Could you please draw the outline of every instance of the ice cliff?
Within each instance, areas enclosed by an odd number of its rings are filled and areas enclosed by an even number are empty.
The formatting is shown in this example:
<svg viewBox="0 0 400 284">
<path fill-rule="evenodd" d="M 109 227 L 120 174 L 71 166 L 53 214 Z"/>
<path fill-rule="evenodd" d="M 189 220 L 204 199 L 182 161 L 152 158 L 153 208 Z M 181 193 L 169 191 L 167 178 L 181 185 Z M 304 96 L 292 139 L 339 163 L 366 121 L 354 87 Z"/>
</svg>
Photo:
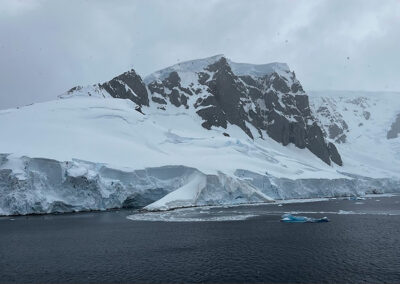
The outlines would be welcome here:
<svg viewBox="0 0 400 284">
<path fill-rule="evenodd" d="M 225 205 L 270 202 L 276 199 L 290 199 L 294 198 L 360 195 L 367 193 L 373 193 L 392 192 L 398 190 L 400 182 L 385 178 L 373 179 L 362 177 L 327 179 L 303 179 L 295 180 L 284 178 L 277 178 L 266 174 L 262 175 L 245 170 L 237 170 L 233 176 L 229 176 L 220 172 L 216 174 L 205 174 L 196 169 L 183 166 L 168 166 L 130 171 L 116 170 L 105 165 L 78 160 L 61 162 L 51 159 L 22 157 L 18 158 L 3 154 L 0 157 L 0 215 L 11 215 L 53 213 L 72 212 L 92 210 L 105 210 L 115 208 L 144 208 L 148 210 L 165 210 L 182 207 L 210 205 Z"/>
</svg>

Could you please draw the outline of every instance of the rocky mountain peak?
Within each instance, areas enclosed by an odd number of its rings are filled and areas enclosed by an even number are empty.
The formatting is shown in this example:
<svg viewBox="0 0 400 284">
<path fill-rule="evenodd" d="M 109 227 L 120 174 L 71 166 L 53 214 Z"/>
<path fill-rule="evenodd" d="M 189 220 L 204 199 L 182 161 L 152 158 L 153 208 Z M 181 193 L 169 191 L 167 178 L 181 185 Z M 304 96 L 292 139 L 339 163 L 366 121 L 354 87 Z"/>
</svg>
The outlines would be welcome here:
<svg viewBox="0 0 400 284">
<path fill-rule="evenodd" d="M 129 99 L 135 103 L 140 106 L 149 106 L 149 101 L 146 87 L 141 78 L 132 68 L 131 70 L 124 73 L 116 77 L 111 80 L 100 85 L 100 87 L 107 91 L 112 97 L 125 99 Z"/>
<path fill-rule="evenodd" d="M 143 106 L 149 106 L 149 101 L 147 89 L 141 77 L 136 73 L 134 69 L 128 71 L 121 74 L 106 82 L 85 87 L 77 86 L 72 88 L 68 91 L 60 96 L 60 98 L 64 98 L 72 96 L 82 96 L 107 97 L 111 97 L 124 99 L 128 99 L 132 101 L 140 107 Z"/>
<path fill-rule="evenodd" d="M 327 142 L 323 132 L 313 116 L 309 104 L 308 97 L 295 75 L 286 64 L 282 63 L 261 64 L 261 65 L 233 62 L 222 55 L 218 55 L 208 58 L 183 62 L 158 71 L 146 77 L 144 81 L 132 70 L 122 74 L 105 83 L 95 86 L 100 93 L 105 92 L 112 97 L 129 99 L 141 106 L 147 106 L 151 104 L 161 111 L 168 111 L 172 108 L 181 108 L 202 118 L 202 126 L 207 129 L 214 127 L 228 128 L 228 124 L 239 126 L 251 139 L 258 137 L 263 139 L 268 136 L 285 146 L 292 143 L 300 149 L 307 148 L 327 164 L 332 162 L 342 166 L 341 158 L 334 144 Z M 71 90 L 73 94 L 77 90 Z"/>
</svg>

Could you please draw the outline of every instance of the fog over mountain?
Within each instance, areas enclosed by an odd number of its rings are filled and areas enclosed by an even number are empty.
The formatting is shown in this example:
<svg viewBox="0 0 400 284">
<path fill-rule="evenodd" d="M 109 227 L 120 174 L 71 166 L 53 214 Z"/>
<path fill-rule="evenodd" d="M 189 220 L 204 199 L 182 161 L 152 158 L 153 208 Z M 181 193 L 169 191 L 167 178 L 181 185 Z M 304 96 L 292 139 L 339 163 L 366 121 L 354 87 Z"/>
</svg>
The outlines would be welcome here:
<svg viewBox="0 0 400 284">
<path fill-rule="evenodd" d="M 28 1 L 0 0 L 0 109 L 4 109 L 50 99 L 74 85 L 87 85 L 105 81 L 132 68 L 143 76 L 157 70 L 183 61 L 222 53 L 236 62 L 262 63 L 267 62 L 285 62 L 295 71 L 305 90 L 341 90 L 400 91 L 400 83 L 397 74 L 400 58 L 396 56 L 400 46 L 400 3 L 394 0 L 382 1 L 361 0 L 357 1 L 249 1 L 220 0 L 204 1 L 185 0 L 167 1 L 64 1 L 34 0 Z"/>
</svg>

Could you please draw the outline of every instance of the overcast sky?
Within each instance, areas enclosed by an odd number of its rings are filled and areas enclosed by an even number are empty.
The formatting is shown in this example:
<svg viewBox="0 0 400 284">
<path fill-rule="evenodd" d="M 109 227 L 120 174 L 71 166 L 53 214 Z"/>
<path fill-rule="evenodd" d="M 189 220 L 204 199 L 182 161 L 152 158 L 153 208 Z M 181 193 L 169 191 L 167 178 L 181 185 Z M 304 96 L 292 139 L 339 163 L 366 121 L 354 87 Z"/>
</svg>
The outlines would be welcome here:
<svg viewBox="0 0 400 284">
<path fill-rule="evenodd" d="M 369 90 L 400 91 L 400 0 L 325 1 L 321 0 L 250 0 L 143 0 L 139 1 L 61 0 L 0 0 L 0 109 L 51 99 L 74 86 L 91 84 L 105 81 L 131 68 L 135 69 L 142 77 L 158 69 L 186 60 L 224 54 L 233 61 L 255 63 L 286 62 L 296 74 L 306 90 Z"/>
</svg>

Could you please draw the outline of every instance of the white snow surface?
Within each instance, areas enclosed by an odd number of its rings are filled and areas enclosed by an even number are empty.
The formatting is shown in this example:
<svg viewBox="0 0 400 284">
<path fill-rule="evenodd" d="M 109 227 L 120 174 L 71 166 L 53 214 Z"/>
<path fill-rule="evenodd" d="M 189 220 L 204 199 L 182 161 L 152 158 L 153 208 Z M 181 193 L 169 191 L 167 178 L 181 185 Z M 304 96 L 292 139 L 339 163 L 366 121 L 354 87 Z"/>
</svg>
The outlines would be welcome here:
<svg viewBox="0 0 400 284">
<path fill-rule="evenodd" d="M 336 178 L 344 177 L 336 170 L 343 170 L 337 166 L 328 166 L 307 149 L 299 149 L 292 145 L 285 147 L 269 138 L 251 140 L 239 127 L 230 125 L 227 129 L 219 128 L 208 130 L 201 127 L 202 119 L 194 113 L 177 108 L 168 112 L 149 107 L 142 108 L 145 115 L 135 111 L 135 104 L 128 100 L 110 98 L 78 97 L 56 100 L 0 112 L 0 128 L 3 134 L 0 140 L 1 153 L 11 153 L 15 156 L 37 157 L 54 159 L 60 161 L 69 161 L 76 159 L 106 164 L 117 169 L 132 170 L 169 165 L 182 165 L 195 168 L 206 174 L 216 174 L 220 172 L 233 176 L 236 169 L 245 169 L 260 174 L 267 173 L 276 177 L 297 178 L 313 178 L 317 177 Z M 231 137 L 224 136 L 222 132 L 227 132 Z"/>
<path fill-rule="evenodd" d="M 204 72 L 207 66 L 216 62 L 223 57 L 226 57 L 222 54 L 221 54 L 201 59 L 186 61 L 182 62 L 155 72 L 145 77 L 144 80 L 145 84 L 158 80 L 163 80 L 173 71 L 177 72 L 182 78 L 181 74 L 189 73 L 194 74 L 198 72 Z M 259 77 L 276 72 L 279 74 L 286 73 L 290 71 L 289 66 L 285 63 L 278 63 L 278 62 L 263 64 L 237 63 L 227 59 L 228 63 L 230 66 L 234 74 L 238 76 L 247 75 L 257 77 Z M 193 80 L 190 82 L 194 82 Z"/>
<path fill-rule="evenodd" d="M 187 207 L 193 205 L 196 201 L 196 197 L 200 194 L 201 190 L 205 188 L 207 184 L 206 180 L 206 176 L 195 172 L 192 176 L 189 176 L 189 182 L 157 201 L 145 207 L 150 210 L 155 210 L 153 209 L 161 210 L 165 210 L 178 207 Z"/>
<path fill-rule="evenodd" d="M 286 73 L 290 71 L 289 66 L 285 63 L 277 63 L 279 62 L 264 64 L 259 64 L 239 63 L 233 62 L 230 60 L 228 60 L 232 70 L 235 75 L 240 76 L 247 75 L 257 77 L 261 77 L 272 73 L 275 72 L 279 74 Z"/>
<path fill-rule="evenodd" d="M 88 97 L 107 98 L 112 98 L 112 97 L 106 90 L 102 88 L 97 84 L 93 85 L 92 85 L 81 87 L 83 86 L 78 86 L 73 90 L 71 90 L 60 95 L 59 98 L 68 98 L 78 96 Z"/>
<path fill-rule="evenodd" d="M 310 106 L 321 125 L 328 131 L 328 126 L 333 122 L 341 119 L 346 122 L 348 129 L 345 133 L 347 137 L 345 143 L 335 143 L 342 157 L 344 164 L 343 170 L 351 173 L 373 177 L 387 176 L 396 177 L 400 176 L 400 137 L 393 139 L 387 139 L 387 134 L 400 111 L 400 93 L 390 92 L 337 91 L 315 91 L 309 93 Z M 317 113 L 318 108 L 322 106 L 326 107 L 333 116 L 327 117 Z"/>
</svg>

